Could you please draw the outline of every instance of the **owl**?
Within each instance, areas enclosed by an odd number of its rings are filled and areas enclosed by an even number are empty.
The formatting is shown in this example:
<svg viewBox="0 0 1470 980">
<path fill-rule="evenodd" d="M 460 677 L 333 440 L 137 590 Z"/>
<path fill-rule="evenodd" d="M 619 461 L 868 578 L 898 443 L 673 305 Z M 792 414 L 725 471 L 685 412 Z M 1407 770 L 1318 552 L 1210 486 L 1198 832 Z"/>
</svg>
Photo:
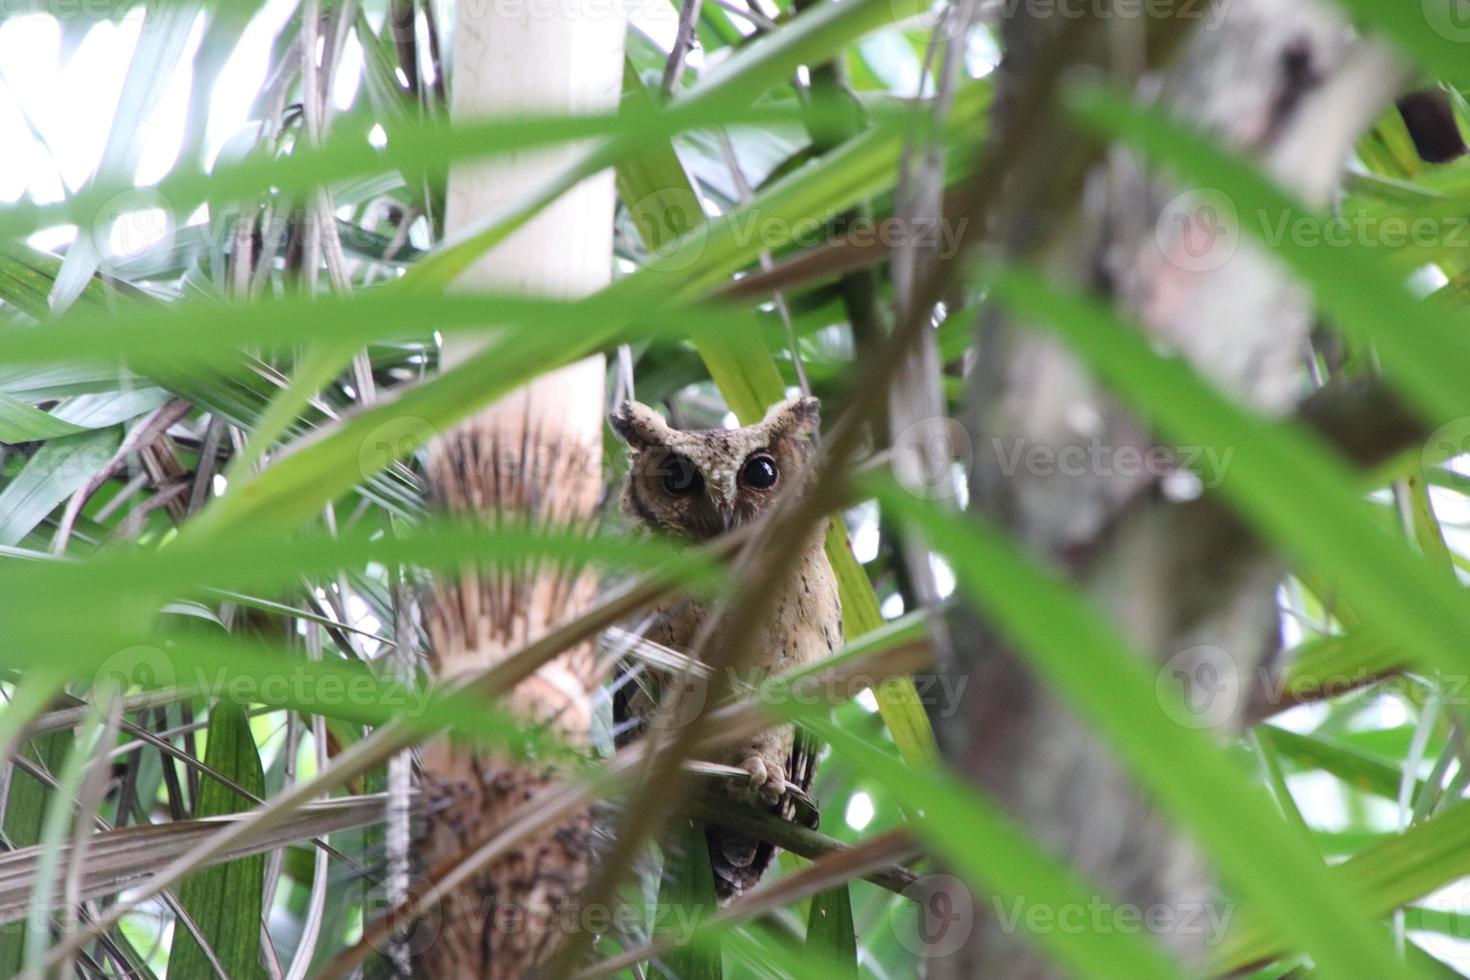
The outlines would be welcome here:
<svg viewBox="0 0 1470 980">
<path fill-rule="evenodd" d="M 630 469 L 621 497 L 628 518 L 650 532 L 705 543 L 760 516 L 786 491 L 800 487 L 806 479 L 810 437 L 819 425 L 819 402 L 811 397 L 797 397 L 773 406 L 759 424 L 732 430 L 675 430 L 645 404 L 625 402 L 611 420 L 614 431 L 631 449 Z M 825 525 L 812 529 L 768 619 L 743 627 L 754 631 L 738 679 L 754 681 L 804 666 L 825 657 L 842 643 L 841 608 L 835 578 L 824 548 Z M 790 820 L 796 810 L 789 789 L 810 790 L 815 762 L 814 746 L 790 724 L 766 730 L 729 748 L 722 757 L 709 760 L 741 768 L 749 774 L 748 783 L 729 782 L 729 791 Z M 758 882 L 775 855 L 775 847 L 711 825 L 706 831 L 717 894 L 724 901 Z M 677 597 L 656 609 L 645 637 L 688 654 L 709 610 L 696 598 Z M 633 734 L 656 707 L 648 687 L 623 682 L 614 698 L 615 719 L 623 732 Z"/>
</svg>

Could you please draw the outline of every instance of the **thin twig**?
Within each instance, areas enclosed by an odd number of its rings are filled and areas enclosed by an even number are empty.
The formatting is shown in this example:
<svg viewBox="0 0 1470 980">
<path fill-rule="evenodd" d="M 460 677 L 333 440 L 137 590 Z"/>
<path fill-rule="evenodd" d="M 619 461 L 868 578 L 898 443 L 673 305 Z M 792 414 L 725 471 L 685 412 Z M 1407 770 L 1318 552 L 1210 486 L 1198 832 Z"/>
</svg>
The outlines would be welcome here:
<svg viewBox="0 0 1470 980">
<path fill-rule="evenodd" d="M 73 928 L 72 910 L 81 907 L 81 880 L 83 869 L 87 866 L 88 848 L 93 836 L 89 829 L 89 822 L 100 813 L 100 805 L 106 793 L 109 771 L 106 753 L 101 750 L 114 740 L 118 724 L 121 719 L 120 701 L 114 689 L 103 693 L 104 703 L 93 708 L 101 717 L 101 727 L 96 743 L 96 750 L 87 761 L 76 804 L 75 822 L 72 831 L 72 852 L 66 865 L 65 882 L 62 903 L 64 921 L 68 929 Z M 57 973 L 66 974 L 72 972 L 72 963 L 64 961 Z"/>
<path fill-rule="evenodd" d="M 50 549 L 54 555 L 64 555 L 67 542 L 83 507 L 126 463 L 130 455 L 143 449 L 165 434 L 167 429 L 186 415 L 191 409 L 189 403 L 180 399 L 174 399 L 157 409 L 132 429 L 112 458 L 80 488 L 70 498 L 61 518 Z"/>
<path fill-rule="evenodd" d="M 687 55 L 694 42 L 696 28 L 700 13 L 701 0 L 683 0 L 675 38 L 665 69 L 660 88 L 662 94 L 666 97 L 672 94 L 682 79 Z"/>
<path fill-rule="evenodd" d="M 775 22 L 756 9 L 739 6 L 729 0 L 712 0 L 720 7 L 730 13 L 752 24 L 762 32 L 770 32 L 776 30 L 778 26 Z"/>
<path fill-rule="evenodd" d="M 301 927 L 301 934 L 285 980 L 304 980 L 310 967 L 316 948 L 326 907 L 328 863 L 323 853 L 319 850 L 313 853 L 314 863 L 308 908 Z M 317 771 L 325 768 L 328 760 L 325 718 L 318 713 L 312 717 L 313 747 Z M 306 636 L 308 661 L 320 662 L 322 654 L 321 629 L 313 624 L 308 624 Z"/>
<path fill-rule="evenodd" d="M 785 329 L 793 365 L 800 389 L 804 395 L 811 395 L 811 387 L 804 366 L 787 301 L 783 293 L 777 291 L 772 294 L 774 303 Z M 741 204 L 749 204 L 753 197 L 753 193 L 726 131 L 720 130 L 716 135 Z M 770 272 L 773 264 L 769 250 L 763 249 L 759 252 L 758 261 L 762 271 Z"/>
</svg>

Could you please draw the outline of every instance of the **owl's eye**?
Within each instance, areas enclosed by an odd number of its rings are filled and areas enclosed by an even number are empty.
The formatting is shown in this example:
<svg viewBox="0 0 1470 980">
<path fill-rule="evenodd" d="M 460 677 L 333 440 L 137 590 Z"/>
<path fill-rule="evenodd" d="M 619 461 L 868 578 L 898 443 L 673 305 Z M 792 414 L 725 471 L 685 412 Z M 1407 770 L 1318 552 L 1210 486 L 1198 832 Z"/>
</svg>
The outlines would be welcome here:
<svg viewBox="0 0 1470 980">
<path fill-rule="evenodd" d="M 748 458 L 743 467 L 740 474 L 740 480 L 744 485 L 757 490 L 764 490 L 772 487 L 778 482 L 779 474 L 775 461 L 770 455 L 763 453 L 757 453 Z"/>
<path fill-rule="evenodd" d="M 686 457 L 674 455 L 668 458 L 666 462 L 667 470 L 663 478 L 663 488 L 671 496 L 680 497 L 701 491 L 704 484 L 702 476 L 696 467 Z"/>
</svg>

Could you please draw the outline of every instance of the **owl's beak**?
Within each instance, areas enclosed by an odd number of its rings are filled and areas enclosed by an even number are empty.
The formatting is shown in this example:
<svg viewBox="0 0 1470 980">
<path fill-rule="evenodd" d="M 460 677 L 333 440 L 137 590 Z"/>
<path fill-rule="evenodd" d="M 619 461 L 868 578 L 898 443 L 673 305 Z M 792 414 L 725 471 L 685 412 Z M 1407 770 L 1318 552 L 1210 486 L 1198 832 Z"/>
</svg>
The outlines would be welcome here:
<svg viewBox="0 0 1470 980">
<path fill-rule="evenodd" d="M 734 505 L 732 499 L 724 493 L 712 488 L 708 496 L 719 520 L 722 532 L 728 532 L 734 526 Z"/>
</svg>

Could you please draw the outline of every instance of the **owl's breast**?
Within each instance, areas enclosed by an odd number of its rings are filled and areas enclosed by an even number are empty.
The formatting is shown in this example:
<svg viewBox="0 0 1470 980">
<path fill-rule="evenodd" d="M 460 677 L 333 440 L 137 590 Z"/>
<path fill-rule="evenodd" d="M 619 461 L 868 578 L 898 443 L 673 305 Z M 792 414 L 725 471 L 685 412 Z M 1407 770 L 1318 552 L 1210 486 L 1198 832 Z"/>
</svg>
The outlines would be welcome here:
<svg viewBox="0 0 1470 980">
<path fill-rule="evenodd" d="M 751 648 L 744 653 L 742 673 L 774 674 L 803 667 L 831 654 L 843 644 L 841 607 L 835 577 L 824 550 L 816 546 L 804 553 L 777 596 L 775 607 L 755 629 Z M 651 639 L 681 652 L 690 652 L 711 610 L 711 603 L 685 597 L 661 606 L 645 634 Z M 733 629 L 750 629 L 749 624 L 730 624 Z"/>
<path fill-rule="evenodd" d="M 819 548 L 807 552 L 792 573 L 767 624 L 764 660 L 759 650 L 754 653 L 753 661 L 777 673 L 802 667 L 828 656 L 839 648 L 843 641 L 841 606 L 834 574 L 824 551 Z"/>
</svg>

